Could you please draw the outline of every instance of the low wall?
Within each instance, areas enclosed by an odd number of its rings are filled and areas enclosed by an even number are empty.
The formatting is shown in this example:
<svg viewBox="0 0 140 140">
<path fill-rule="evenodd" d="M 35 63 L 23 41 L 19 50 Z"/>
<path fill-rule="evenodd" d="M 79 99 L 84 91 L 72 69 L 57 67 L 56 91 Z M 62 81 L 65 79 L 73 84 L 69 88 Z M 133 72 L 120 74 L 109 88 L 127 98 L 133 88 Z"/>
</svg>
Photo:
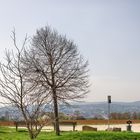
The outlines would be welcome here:
<svg viewBox="0 0 140 140">
<path fill-rule="evenodd" d="M 68 122 L 70 121 L 73 122 L 71 121 L 76 122 L 78 123 L 76 124 L 81 124 L 79 125 L 84 124 L 94 125 L 98 125 L 102 124 L 100 125 L 108 124 L 108 120 L 65 120 L 65 122 L 69 121 Z M 110 124 L 127 124 L 127 121 L 129 120 L 110 120 Z M 134 124 L 140 123 L 140 120 L 131 120 L 133 125 Z"/>
<path fill-rule="evenodd" d="M 65 120 L 62 122 L 76 122 L 78 126 L 79 125 L 104 125 L 108 124 L 108 120 Z M 128 124 L 126 122 L 129 120 L 110 120 L 110 124 Z M 14 122 L 10 121 L 0 121 L 0 126 L 14 126 Z M 132 122 L 132 124 L 136 124 L 140 123 L 140 120 L 131 120 Z"/>
<path fill-rule="evenodd" d="M 0 126 L 14 126 L 14 122 L 10 121 L 0 121 Z"/>
</svg>

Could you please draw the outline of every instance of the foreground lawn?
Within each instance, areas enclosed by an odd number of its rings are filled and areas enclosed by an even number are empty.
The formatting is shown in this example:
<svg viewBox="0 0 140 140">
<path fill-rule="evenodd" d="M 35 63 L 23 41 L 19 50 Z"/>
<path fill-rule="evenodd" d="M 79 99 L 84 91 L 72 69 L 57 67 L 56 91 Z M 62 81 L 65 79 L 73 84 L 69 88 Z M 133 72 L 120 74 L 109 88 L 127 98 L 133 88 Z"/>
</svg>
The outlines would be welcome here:
<svg viewBox="0 0 140 140">
<path fill-rule="evenodd" d="M 55 134 L 50 132 L 46 133 L 47 132 L 41 132 L 41 133 L 36 140 L 140 140 L 140 133 L 124 132 L 106 132 L 101 131 L 97 132 L 63 132 L 62 131 L 61 136 L 55 136 Z M 15 129 L 12 129 L 4 127 L 0 127 L 0 140 L 29 140 L 28 134 L 27 131 L 26 131 L 22 129 L 18 131 L 20 132 L 16 132 Z"/>
</svg>

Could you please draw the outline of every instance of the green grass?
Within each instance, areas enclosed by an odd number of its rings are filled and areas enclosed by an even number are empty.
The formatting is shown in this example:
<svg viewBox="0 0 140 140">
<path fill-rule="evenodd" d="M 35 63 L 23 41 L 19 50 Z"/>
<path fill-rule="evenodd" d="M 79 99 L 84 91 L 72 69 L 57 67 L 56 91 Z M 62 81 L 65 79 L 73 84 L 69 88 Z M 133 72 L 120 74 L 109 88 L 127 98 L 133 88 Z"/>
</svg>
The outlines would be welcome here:
<svg viewBox="0 0 140 140">
<path fill-rule="evenodd" d="M 54 136 L 56 135 L 52 132 L 41 132 L 39 136 L 38 136 L 36 140 L 140 140 L 140 133 L 126 132 L 109 132 L 99 131 L 97 132 L 63 132 L 62 131 L 61 136 Z M 0 127 L 0 140 L 29 140 L 28 132 L 26 130 L 22 129 L 21 129 L 17 132 L 13 129 L 5 127 Z"/>
</svg>

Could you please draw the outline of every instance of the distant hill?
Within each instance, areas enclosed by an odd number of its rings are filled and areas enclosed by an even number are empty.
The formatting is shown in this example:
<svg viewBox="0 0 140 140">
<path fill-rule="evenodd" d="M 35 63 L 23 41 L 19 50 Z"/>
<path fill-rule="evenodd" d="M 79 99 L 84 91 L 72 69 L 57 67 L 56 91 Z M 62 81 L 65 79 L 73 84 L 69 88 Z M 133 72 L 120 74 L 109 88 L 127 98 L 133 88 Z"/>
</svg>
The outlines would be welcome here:
<svg viewBox="0 0 140 140">
<path fill-rule="evenodd" d="M 106 102 L 100 102 L 92 103 L 86 102 L 84 103 L 73 103 L 72 105 L 68 106 L 60 105 L 60 112 L 64 112 L 63 113 L 71 115 L 72 114 L 76 111 L 79 111 L 81 115 L 87 118 L 91 118 L 95 116 L 96 115 L 100 115 L 104 116 L 105 119 L 107 117 L 108 105 Z M 118 112 L 122 113 L 127 112 L 140 112 L 140 101 L 136 101 L 138 102 L 112 102 L 111 105 L 111 112 Z M 8 110 L 11 114 L 13 111 L 13 116 L 14 114 L 12 107 L 6 107 L 8 108 L 2 107 L 4 108 L 0 108 L 0 117 L 5 115 L 7 112 Z M 46 111 L 49 111 L 48 106 L 46 106 Z"/>
<path fill-rule="evenodd" d="M 90 118 L 95 116 L 96 115 L 101 115 L 105 117 L 107 117 L 108 108 L 108 104 L 105 102 L 97 102 L 95 103 L 84 103 L 72 105 L 71 107 L 67 107 L 62 110 L 62 112 L 69 114 L 70 114 L 77 110 L 81 112 L 81 116 L 82 115 L 87 118 Z M 127 112 L 140 112 L 140 101 L 136 101 L 138 102 L 115 102 L 111 103 L 111 112 L 118 112 L 122 113 Z"/>
</svg>

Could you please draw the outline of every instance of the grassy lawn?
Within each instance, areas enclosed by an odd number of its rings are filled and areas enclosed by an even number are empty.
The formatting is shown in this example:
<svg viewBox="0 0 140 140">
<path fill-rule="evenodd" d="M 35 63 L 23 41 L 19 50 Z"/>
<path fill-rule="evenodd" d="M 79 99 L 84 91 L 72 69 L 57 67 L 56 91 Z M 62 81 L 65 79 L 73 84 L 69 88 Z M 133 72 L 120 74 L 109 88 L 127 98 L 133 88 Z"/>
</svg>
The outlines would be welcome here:
<svg viewBox="0 0 140 140">
<path fill-rule="evenodd" d="M 46 133 L 47 132 L 41 132 L 37 139 L 35 140 L 140 140 L 140 133 L 124 132 L 106 132 L 101 131 L 97 132 L 63 132 L 62 131 L 61 136 L 55 136 L 55 134 L 50 132 Z M 20 132 L 15 132 L 15 129 L 12 129 L 4 127 L 0 127 L 0 140 L 29 140 L 28 135 L 28 133 L 24 130 L 22 129 L 18 131 Z"/>
</svg>

